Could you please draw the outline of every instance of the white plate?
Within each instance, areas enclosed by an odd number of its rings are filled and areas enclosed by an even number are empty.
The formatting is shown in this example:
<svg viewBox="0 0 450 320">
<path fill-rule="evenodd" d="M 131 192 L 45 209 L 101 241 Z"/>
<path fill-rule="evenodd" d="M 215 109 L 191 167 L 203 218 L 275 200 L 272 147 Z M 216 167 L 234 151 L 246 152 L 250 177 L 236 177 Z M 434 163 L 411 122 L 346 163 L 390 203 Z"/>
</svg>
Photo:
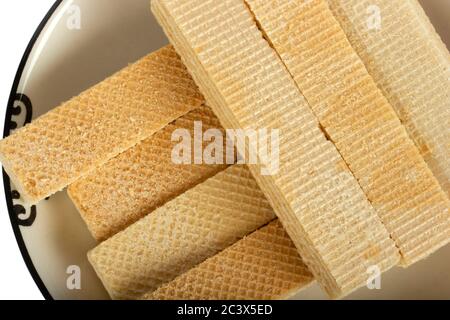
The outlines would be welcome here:
<svg viewBox="0 0 450 320">
<path fill-rule="evenodd" d="M 149 10 L 149 0 L 63 0 L 57 2 L 36 32 L 25 55 L 18 72 L 5 119 L 5 135 L 16 126 L 23 126 L 24 122 L 40 115 L 144 55 L 168 43 Z M 87 261 L 86 252 L 97 245 L 65 192 L 61 192 L 31 208 L 24 207 L 18 194 L 5 175 L 4 180 L 9 212 L 19 245 L 25 260 L 37 284 L 46 298 L 63 299 L 103 299 L 108 297 L 100 281 Z M 450 299 L 450 245 L 425 260 L 406 270 L 397 268 L 383 275 L 381 290 L 360 289 L 348 298 L 375 299 Z M 422 0 L 427 12 L 446 43 L 450 46 L 450 1 L 438 0 Z M 71 265 L 81 269 L 81 289 L 68 289 L 67 282 Z M 303 299 L 326 298 L 316 285 L 300 293 L 295 297 Z M 81 28 L 77 30 L 76 15 L 81 12 Z"/>
</svg>

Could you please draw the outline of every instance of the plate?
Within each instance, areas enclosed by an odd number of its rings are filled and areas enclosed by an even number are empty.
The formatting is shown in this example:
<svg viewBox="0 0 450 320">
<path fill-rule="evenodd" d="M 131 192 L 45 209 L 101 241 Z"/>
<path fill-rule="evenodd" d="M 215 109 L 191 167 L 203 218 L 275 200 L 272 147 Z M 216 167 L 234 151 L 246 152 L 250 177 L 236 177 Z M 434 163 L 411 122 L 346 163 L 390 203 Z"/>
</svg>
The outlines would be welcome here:
<svg viewBox="0 0 450 320">
<path fill-rule="evenodd" d="M 20 127 L 136 60 L 169 43 L 150 12 L 148 0 L 62 0 L 56 2 L 38 28 L 26 51 L 16 77 L 5 117 L 5 136 Z M 19 194 L 4 173 L 4 183 L 7 205 L 18 244 L 30 272 L 45 298 L 50 299 L 110 299 L 86 258 L 86 252 L 95 246 L 95 242 L 65 191 L 60 192 L 32 207 L 24 206 Z M 380 291 L 361 288 L 346 299 L 448 299 L 450 295 L 450 245 L 409 269 L 396 268 L 382 275 Z M 450 2 L 439 0 L 422 0 L 423 5 L 444 42 L 450 47 Z M 326 299 L 316 284 L 293 297 L 299 299 Z M 80 272 L 80 285 L 72 278 Z"/>
</svg>

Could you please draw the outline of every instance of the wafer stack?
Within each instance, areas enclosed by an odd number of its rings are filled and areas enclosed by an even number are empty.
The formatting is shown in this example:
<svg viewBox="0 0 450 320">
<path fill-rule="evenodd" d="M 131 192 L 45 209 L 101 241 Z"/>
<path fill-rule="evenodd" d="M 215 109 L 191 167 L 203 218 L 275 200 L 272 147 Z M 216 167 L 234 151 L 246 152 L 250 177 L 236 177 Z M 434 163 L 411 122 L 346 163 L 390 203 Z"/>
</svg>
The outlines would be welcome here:
<svg viewBox="0 0 450 320">
<path fill-rule="evenodd" d="M 444 191 L 450 196 L 450 55 L 417 0 L 392 1 L 388 0 L 328 0 L 329 5 L 351 43 L 380 89 L 393 107 L 430 168 L 440 183 Z"/>
<path fill-rule="evenodd" d="M 123 231 L 105 241 L 89 252 L 88 258 L 110 295 L 114 299 L 135 299 L 167 282 L 234 243 L 246 235 L 275 218 L 273 211 L 246 167 L 234 165 L 184 193 L 135 223 Z"/>
<path fill-rule="evenodd" d="M 280 129 L 280 170 L 272 176 L 262 175 L 259 165 L 251 166 L 252 172 L 311 271 L 322 286 L 333 297 L 341 296 L 365 284 L 367 267 L 377 264 L 383 271 L 398 263 L 398 252 L 387 232 L 350 171 L 334 146 L 320 129 L 319 123 L 276 53 L 264 39 L 246 5 L 241 0 L 207 1 L 166 0 L 152 2 L 153 11 L 163 27 L 199 86 L 207 101 L 226 128 L 253 129 Z M 247 145 L 247 152 L 259 153 Z"/>
<path fill-rule="evenodd" d="M 276 220 L 202 263 L 168 283 L 163 285 L 153 292 L 143 295 L 143 299 L 181 300 L 192 299 L 214 299 L 245 300 L 282 299 L 287 298 L 312 283 L 313 277 L 300 257 L 295 247 L 278 220 Z"/>
<path fill-rule="evenodd" d="M 0 161 L 25 202 L 33 204 L 60 190 L 122 152 L 149 136 L 177 118 L 198 107 L 203 103 L 203 98 L 172 47 L 166 47 L 151 54 L 44 115 L 0 142 Z"/>
<path fill-rule="evenodd" d="M 68 193 L 82 216 L 94 238 L 100 241 L 105 240 L 182 193 L 226 168 L 225 161 L 218 164 L 176 164 L 172 158 L 172 153 L 176 145 L 184 142 L 172 139 L 172 135 L 180 130 L 184 130 L 192 141 L 190 145 L 191 151 L 189 155 L 193 163 L 194 155 L 194 143 L 203 144 L 202 137 L 193 131 L 196 123 L 201 125 L 202 134 L 211 129 L 218 130 L 225 135 L 220 123 L 209 107 L 204 106 L 190 112 L 130 149 L 121 154 L 87 176 L 69 186 Z M 223 146 L 224 160 L 227 146 Z"/>
<path fill-rule="evenodd" d="M 402 255 L 402 263 L 407 266 L 427 256 L 450 241 L 450 202 L 397 117 L 394 110 L 373 81 L 330 10 L 325 0 L 314 0 L 306 2 L 302 0 L 246 0 L 257 21 L 286 66 L 323 127 L 341 154 L 398 246 Z"/>
<path fill-rule="evenodd" d="M 158 50 L 46 114 L 0 142 L 0 160 L 26 203 L 33 204 L 69 185 L 68 192 L 94 237 L 103 242 L 87 254 L 112 299 L 286 299 L 316 280 L 332 298 L 341 297 L 366 284 L 368 268 L 375 266 L 382 272 L 400 262 L 407 267 L 450 242 L 450 70 L 450 55 L 416 0 L 394 1 L 338 0 L 152 0 L 152 9 L 182 58 L 169 46 Z M 257 134 L 277 130 L 279 145 L 264 146 L 265 140 L 247 144 L 240 155 L 257 155 L 258 163 L 247 166 L 205 163 L 194 147 L 203 143 L 203 136 L 195 136 L 199 125 L 201 133 L 211 129 L 226 137 L 218 119 L 227 127 Z M 181 131 L 191 137 L 188 161 L 181 163 L 173 160 Z M 272 168 L 265 153 L 269 150 L 280 157 Z M 221 159 L 229 161 L 225 140 Z"/>
<path fill-rule="evenodd" d="M 113 159 L 90 175 L 71 185 L 68 190 L 71 197 L 94 236 L 99 240 L 105 240 L 168 201 L 213 175 L 215 171 L 224 170 L 225 165 L 179 165 L 172 162 L 171 155 L 174 145 L 171 136 L 177 129 L 188 129 L 192 137 L 195 123 L 201 122 L 205 131 L 212 128 L 222 128 L 209 107 L 205 106 L 190 112 L 139 144 Z M 246 263 L 234 265 L 233 273 L 247 276 L 261 268 L 264 272 L 248 277 L 244 286 L 233 274 L 228 275 L 236 280 L 223 282 L 235 284 L 224 288 L 229 288 L 227 295 L 228 299 L 247 298 L 279 298 L 296 292 L 311 282 L 312 277 L 289 239 L 279 223 L 272 223 L 273 227 L 267 227 L 254 233 L 250 238 L 255 240 L 238 246 L 234 251 L 237 255 L 227 259 L 225 263 L 238 259 Z M 100 261 L 105 265 L 115 266 L 127 260 L 127 267 L 118 272 L 122 278 L 132 278 L 143 262 L 124 250 L 102 251 L 104 256 L 109 256 L 110 262 L 104 257 L 98 260 L 97 249 L 94 249 L 92 254 L 95 267 Z M 214 246 L 217 225 L 206 225 L 203 218 L 190 222 L 195 225 L 202 224 L 211 237 L 204 246 Z M 216 200 L 199 196 L 190 202 L 191 207 L 209 207 L 208 203 Z M 256 191 L 256 183 L 247 173 L 245 179 L 237 176 L 236 185 L 244 183 Z M 232 219 L 221 219 L 221 228 L 233 230 L 236 222 Z M 113 298 L 130 299 L 138 297 L 139 293 L 135 295 L 124 295 L 117 288 Z M 246 230 L 252 232 L 267 223 L 267 219 L 261 219 Z M 261 192 L 255 192 L 254 202 L 268 203 Z M 111 288 L 117 279 L 105 276 L 105 287 Z M 245 172 L 244 167 L 230 171 L 229 177 L 236 173 Z M 219 203 L 214 206 L 224 205 L 222 212 L 226 215 L 228 203 Z M 166 258 L 169 262 L 173 254 L 167 248 Z M 222 257 L 214 258 L 223 266 Z M 247 211 L 243 208 L 241 215 L 245 217 Z M 138 193 L 143 189 L 148 189 L 147 193 Z M 148 264 L 154 264 L 154 260 L 148 260 Z M 106 243 L 117 243 L 111 239 Z M 170 228 L 167 232 L 175 228 L 175 224 Z M 203 255 L 204 260 L 211 255 Z M 125 230 L 126 234 L 134 232 Z M 258 247 L 264 251 L 256 251 Z M 217 296 L 211 294 L 210 299 Z"/>
</svg>

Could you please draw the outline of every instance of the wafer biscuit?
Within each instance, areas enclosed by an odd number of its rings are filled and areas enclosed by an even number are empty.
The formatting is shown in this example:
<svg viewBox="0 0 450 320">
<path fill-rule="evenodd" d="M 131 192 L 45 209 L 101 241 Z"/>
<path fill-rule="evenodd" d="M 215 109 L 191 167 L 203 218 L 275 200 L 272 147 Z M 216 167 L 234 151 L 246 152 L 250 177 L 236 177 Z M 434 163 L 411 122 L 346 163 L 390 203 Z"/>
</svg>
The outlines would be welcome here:
<svg viewBox="0 0 450 320">
<path fill-rule="evenodd" d="M 367 267 L 376 264 L 384 271 L 398 262 L 398 252 L 381 222 L 354 178 L 333 145 L 320 130 L 318 122 L 276 53 L 263 38 L 245 4 L 241 0 L 209 1 L 166 0 L 155 1 L 151 2 L 153 11 L 196 81 L 209 104 L 226 128 L 255 129 L 278 129 L 280 134 L 280 171 L 270 176 L 261 174 L 259 164 L 250 167 L 254 176 L 313 274 L 326 291 L 333 297 L 341 296 L 365 284 Z M 247 145 L 247 151 L 259 154 L 251 145 Z"/>
<path fill-rule="evenodd" d="M 62 189 L 79 178 L 85 175 L 108 160 L 146 138 L 172 121 L 202 104 L 203 98 L 172 47 L 165 47 L 133 64 L 44 115 L 0 142 L 0 160 L 11 179 L 25 201 L 32 204 Z"/>
<path fill-rule="evenodd" d="M 134 299 L 149 291 L 153 290 L 229 246 L 248 234 L 275 218 L 273 211 L 246 167 L 236 165 L 230 167 L 211 178 L 189 190 L 102 243 L 88 253 L 88 258 L 112 298 L 117 299 Z"/>
<path fill-rule="evenodd" d="M 100 241 L 104 240 L 124 229 L 131 224 L 175 197 L 226 168 L 224 161 L 214 164 L 177 164 L 172 157 L 172 153 L 176 146 L 185 142 L 172 139 L 172 135 L 184 129 L 189 135 L 182 139 L 192 140 L 189 146 L 191 150 L 190 159 L 194 162 L 194 140 L 203 143 L 202 138 L 194 130 L 196 124 L 204 133 L 211 129 L 218 129 L 224 136 L 224 132 L 219 122 L 209 107 L 204 106 L 190 112 L 143 141 L 108 162 L 88 175 L 69 186 L 68 193 L 82 216 L 94 238 Z M 225 154 L 226 146 L 222 148 Z"/>
<path fill-rule="evenodd" d="M 275 220 L 207 260 L 168 283 L 161 286 L 156 291 L 145 294 L 142 299 L 176 300 L 197 299 L 238 300 L 251 299 L 255 300 L 287 298 L 313 282 L 313 277 L 300 257 L 294 245 L 279 222 Z"/>
<path fill-rule="evenodd" d="M 372 79 L 335 19 L 325 0 L 313 0 L 306 2 L 302 0 L 245 0 L 254 14 L 261 28 L 287 67 L 300 90 L 304 95 L 321 124 L 341 154 L 384 223 L 401 252 L 403 265 L 409 265 L 427 256 L 450 241 L 450 202 L 426 164 L 387 100 Z"/>
<path fill-rule="evenodd" d="M 415 0 L 396 1 L 388 0 L 328 0 L 329 5 L 352 45 L 359 55 L 369 72 L 393 107 L 430 168 L 449 197 L 450 195 L 450 56 L 447 49 L 439 37 L 419 3 Z"/>
</svg>

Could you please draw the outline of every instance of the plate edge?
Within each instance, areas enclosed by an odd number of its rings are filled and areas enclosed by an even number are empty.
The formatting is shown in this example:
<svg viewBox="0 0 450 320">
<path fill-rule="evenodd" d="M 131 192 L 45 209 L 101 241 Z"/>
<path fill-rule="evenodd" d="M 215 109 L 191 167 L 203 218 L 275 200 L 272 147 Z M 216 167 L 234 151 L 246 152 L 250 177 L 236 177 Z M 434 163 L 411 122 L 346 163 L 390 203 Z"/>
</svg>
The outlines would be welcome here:
<svg viewBox="0 0 450 320">
<path fill-rule="evenodd" d="M 38 273 L 34 265 L 27 249 L 21 233 L 20 228 L 16 221 L 11 192 L 10 180 L 3 169 L 3 182 L 7 207 L 13 231 L 23 259 L 33 279 L 43 296 L 47 300 L 54 300 Z M 5 120 L 3 138 L 9 135 L 11 128 L 10 126 L 12 114 L 12 110 L 20 81 L 26 64 L 34 46 L 43 30 L 54 13 L 63 1 L 64 0 L 56 0 L 55 2 L 41 21 L 29 42 L 22 57 L 17 71 L 14 80 L 8 101 L 5 116 Z"/>
</svg>

